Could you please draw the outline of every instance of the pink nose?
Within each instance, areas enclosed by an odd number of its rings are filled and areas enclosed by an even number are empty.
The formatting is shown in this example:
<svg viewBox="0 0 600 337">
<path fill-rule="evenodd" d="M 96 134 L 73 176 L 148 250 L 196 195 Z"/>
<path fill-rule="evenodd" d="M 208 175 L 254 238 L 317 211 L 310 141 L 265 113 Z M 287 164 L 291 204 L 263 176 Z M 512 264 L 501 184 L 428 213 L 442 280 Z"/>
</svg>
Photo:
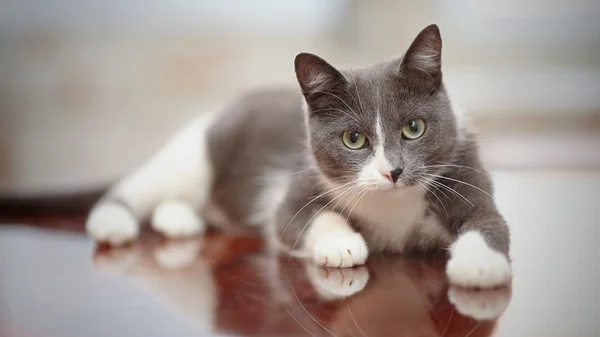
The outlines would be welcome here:
<svg viewBox="0 0 600 337">
<path fill-rule="evenodd" d="M 393 184 L 395 184 L 397 181 L 403 170 L 403 168 L 398 168 L 391 171 L 387 172 L 380 171 L 381 174 L 389 181 Z"/>
<path fill-rule="evenodd" d="M 384 178 L 385 177 L 390 183 L 394 184 L 394 181 L 392 177 L 390 172 L 380 171 L 380 172 Z"/>
</svg>

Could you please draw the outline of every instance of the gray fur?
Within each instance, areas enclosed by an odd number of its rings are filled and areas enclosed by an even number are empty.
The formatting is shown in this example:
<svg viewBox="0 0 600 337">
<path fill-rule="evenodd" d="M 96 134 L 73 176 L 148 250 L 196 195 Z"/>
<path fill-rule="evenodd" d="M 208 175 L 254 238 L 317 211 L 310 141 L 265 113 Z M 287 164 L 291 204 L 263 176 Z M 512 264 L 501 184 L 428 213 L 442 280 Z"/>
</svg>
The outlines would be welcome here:
<svg viewBox="0 0 600 337">
<path fill-rule="evenodd" d="M 384 146 L 387 160 L 394 166 L 404 168 L 399 180 L 408 187 L 427 185 L 427 208 L 422 219 L 435 218 L 447 236 L 430 237 L 417 226 L 410 236 L 408 242 L 396 250 L 392 241 L 378 248 L 373 239 L 376 228 L 365 226 L 364 219 L 357 219 L 348 214 L 352 226 L 365 237 L 370 250 L 410 252 L 436 251 L 445 248 L 463 231 L 475 229 L 481 233 L 491 247 L 507 255 L 509 251 L 509 230 L 492 199 L 492 182 L 480 163 L 474 134 L 458 124 L 442 80 L 441 63 L 441 40 L 437 26 L 432 25 L 424 29 L 401 58 L 363 69 L 340 71 L 315 55 L 302 53 L 295 59 L 295 68 L 302 94 L 296 90 L 274 90 L 251 93 L 238 101 L 217 119 L 209 135 L 209 148 L 217 174 L 213 189 L 213 200 L 236 222 L 243 222 L 252 214 L 252 202 L 260 191 L 262 174 L 275 168 L 289 173 L 289 188 L 275 215 L 273 224 L 275 235 L 289 248 L 300 240 L 310 219 L 321 209 L 341 211 L 333 205 L 326 206 L 331 199 L 330 194 L 314 199 L 332 187 L 354 181 L 363 164 L 375 155 L 372 146 L 359 150 L 348 150 L 339 139 L 343 131 L 358 130 L 365 133 L 373 144 L 379 142 L 375 129 L 378 111 L 385 136 Z M 417 140 L 403 139 L 401 130 L 404 124 L 415 117 L 427 121 L 425 134 Z M 443 177 L 434 179 L 433 183 L 425 180 L 425 174 L 433 174 Z M 302 95 L 308 104 L 307 115 L 301 109 Z M 427 169 L 422 167 L 438 165 Z"/>
</svg>

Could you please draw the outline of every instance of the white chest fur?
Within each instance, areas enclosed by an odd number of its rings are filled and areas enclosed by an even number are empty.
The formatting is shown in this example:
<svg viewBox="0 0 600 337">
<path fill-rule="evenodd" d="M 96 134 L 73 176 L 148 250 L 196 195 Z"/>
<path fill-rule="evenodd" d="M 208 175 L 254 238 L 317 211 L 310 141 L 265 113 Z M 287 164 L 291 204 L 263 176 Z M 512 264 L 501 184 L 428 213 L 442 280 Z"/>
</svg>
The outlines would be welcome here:
<svg viewBox="0 0 600 337">
<path fill-rule="evenodd" d="M 370 250 L 377 251 L 383 250 L 402 251 L 410 235 L 417 230 L 428 235 L 435 235 L 443 229 L 435 217 L 425 217 L 425 212 L 428 205 L 426 197 L 421 189 L 413 187 L 400 191 L 377 191 L 366 194 L 352 209 L 348 209 L 344 213 L 351 212 L 350 216 L 354 219 L 360 227 L 369 245 Z M 415 228 L 419 226 L 424 228 Z"/>
</svg>

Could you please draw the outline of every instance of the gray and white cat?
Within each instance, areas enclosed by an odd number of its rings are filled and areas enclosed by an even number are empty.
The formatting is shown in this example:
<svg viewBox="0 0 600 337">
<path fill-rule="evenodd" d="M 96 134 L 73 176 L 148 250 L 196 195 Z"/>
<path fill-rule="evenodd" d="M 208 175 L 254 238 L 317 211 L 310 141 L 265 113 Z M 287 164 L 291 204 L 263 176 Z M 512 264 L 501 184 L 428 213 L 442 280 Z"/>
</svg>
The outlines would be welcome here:
<svg viewBox="0 0 600 337">
<path fill-rule="evenodd" d="M 403 56 L 394 60 L 363 69 L 339 70 L 314 54 L 302 53 L 295 58 L 295 70 L 301 90 L 267 90 L 248 94 L 217 114 L 200 117 L 179 134 L 147 163 L 121 181 L 93 208 L 87 223 L 87 232 L 96 239 L 117 245 L 134 240 L 139 233 L 141 221 L 149 217 L 153 228 L 171 238 L 203 234 L 207 223 L 219 227 L 230 227 L 243 223 L 264 228 L 272 240 L 289 253 L 314 259 L 315 264 L 332 267 L 348 267 L 364 264 L 369 253 L 388 252 L 406 253 L 439 251 L 449 247 L 448 278 L 455 284 L 464 286 L 491 287 L 508 283 L 511 277 L 509 258 L 509 231 L 492 198 L 492 184 L 480 162 L 475 138 L 466 118 L 452 104 L 442 81 L 440 32 L 436 25 L 430 25 L 420 32 Z"/>
</svg>

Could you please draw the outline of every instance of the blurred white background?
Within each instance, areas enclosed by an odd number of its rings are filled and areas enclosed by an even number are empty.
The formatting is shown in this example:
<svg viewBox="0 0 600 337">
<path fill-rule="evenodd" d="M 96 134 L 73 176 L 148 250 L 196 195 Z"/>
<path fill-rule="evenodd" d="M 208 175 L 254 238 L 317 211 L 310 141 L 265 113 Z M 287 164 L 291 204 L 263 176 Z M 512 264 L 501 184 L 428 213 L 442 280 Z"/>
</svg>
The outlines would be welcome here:
<svg viewBox="0 0 600 337">
<path fill-rule="evenodd" d="M 294 85 L 293 58 L 300 51 L 315 52 L 339 67 L 361 66 L 401 55 L 412 39 L 427 23 L 439 24 L 444 42 L 443 58 L 446 82 L 457 100 L 471 115 L 482 134 L 484 158 L 489 165 L 503 168 L 600 167 L 600 156 L 596 149 L 600 144 L 600 2 L 595 0 L 436 0 L 407 1 L 315 0 L 193 0 L 153 1 L 5 0 L 0 3 L 0 194 L 68 191 L 110 181 L 140 164 L 194 115 L 219 108 L 244 90 L 261 86 Z"/>
</svg>

